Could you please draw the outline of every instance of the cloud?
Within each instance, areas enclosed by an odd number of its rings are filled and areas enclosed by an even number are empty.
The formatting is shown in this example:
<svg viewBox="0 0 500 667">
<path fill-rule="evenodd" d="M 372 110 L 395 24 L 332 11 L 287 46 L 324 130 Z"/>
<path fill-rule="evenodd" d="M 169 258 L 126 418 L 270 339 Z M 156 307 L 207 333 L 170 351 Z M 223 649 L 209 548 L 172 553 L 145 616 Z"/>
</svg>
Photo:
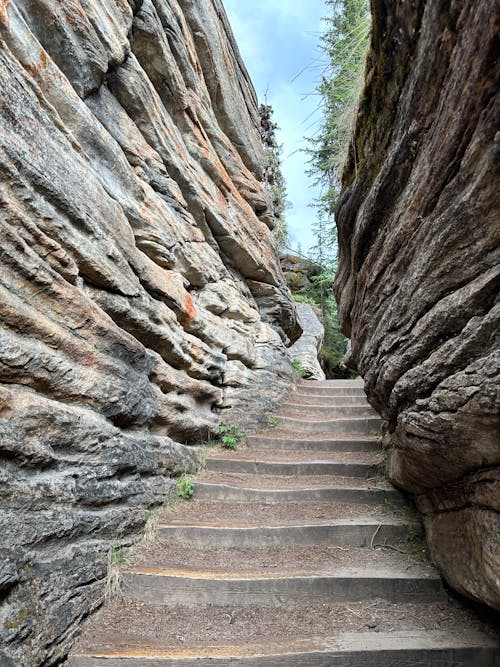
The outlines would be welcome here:
<svg viewBox="0 0 500 667">
<path fill-rule="evenodd" d="M 323 0 L 287 0 L 256 0 L 244 3 L 240 0 L 225 0 L 224 5 L 229 16 L 240 15 L 246 23 L 253 18 L 262 24 L 267 23 L 271 29 L 276 27 L 277 23 L 294 23 L 295 32 L 298 28 L 303 28 L 315 30 L 319 29 L 321 17 L 327 13 Z"/>
<path fill-rule="evenodd" d="M 262 35 L 260 35 L 260 23 L 251 16 L 246 17 L 244 12 L 234 12 L 230 7 L 226 7 L 229 20 L 237 41 L 238 46 L 244 61 L 248 67 L 250 62 L 252 67 L 251 77 L 258 77 L 262 65 L 265 65 L 266 44 Z"/>
<path fill-rule="evenodd" d="M 262 102 L 267 92 L 268 102 L 273 106 L 275 119 L 281 129 L 278 140 L 284 144 L 282 159 L 288 192 L 293 208 L 287 211 L 287 220 L 290 232 L 290 240 L 301 245 L 304 250 L 316 244 L 311 229 L 316 215 L 310 204 L 320 195 L 307 174 L 307 157 L 303 150 L 307 145 L 303 138 L 314 133 L 314 126 L 320 117 L 317 113 L 318 97 L 314 94 L 320 73 L 319 33 L 321 28 L 321 18 L 328 13 L 323 0 L 255 0 L 251 2 L 239 0 L 225 0 L 224 4 L 243 58 Z"/>
</svg>

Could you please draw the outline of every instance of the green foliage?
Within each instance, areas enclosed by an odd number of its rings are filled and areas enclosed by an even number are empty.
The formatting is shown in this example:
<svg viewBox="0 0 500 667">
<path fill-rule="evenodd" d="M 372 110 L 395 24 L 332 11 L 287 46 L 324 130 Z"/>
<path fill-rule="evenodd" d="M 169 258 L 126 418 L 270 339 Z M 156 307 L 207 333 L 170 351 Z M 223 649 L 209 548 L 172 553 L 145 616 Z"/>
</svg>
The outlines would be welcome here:
<svg viewBox="0 0 500 667">
<path fill-rule="evenodd" d="M 312 297 L 304 294 L 294 294 L 293 297 L 296 302 L 309 305 L 316 305 L 316 303 Z"/>
<path fill-rule="evenodd" d="M 305 371 L 299 358 L 294 358 L 292 362 L 293 367 L 296 372 L 300 377 L 304 377 L 305 375 Z"/>
<path fill-rule="evenodd" d="M 332 370 L 336 367 L 340 369 L 343 365 L 343 360 L 347 347 L 347 340 L 340 331 L 337 306 L 333 292 L 333 282 L 336 271 L 336 262 L 331 262 L 330 264 L 323 267 L 323 271 L 319 274 L 311 279 L 311 292 L 317 303 L 321 311 L 325 331 L 323 347 L 323 357 L 328 366 L 327 370 Z"/>
<path fill-rule="evenodd" d="M 273 428 L 277 427 L 279 423 L 279 419 L 275 416 L 269 416 L 268 419 L 268 423 L 271 428 Z"/>
<path fill-rule="evenodd" d="M 184 500 L 189 500 L 193 496 L 194 492 L 194 483 L 191 477 L 183 475 L 177 484 L 177 491 L 178 497 Z"/>
<path fill-rule="evenodd" d="M 347 347 L 347 340 L 341 332 L 338 317 L 337 306 L 333 292 L 333 283 L 336 271 L 336 261 L 332 259 L 319 266 L 317 273 L 309 278 L 309 284 L 301 295 L 293 295 L 296 301 L 316 306 L 325 329 L 323 346 L 320 353 L 320 361 L 325 372 L 327 378 L 342 378 L 351 376 L 350 371 L 345 367 L 343 360 Z"/>
<path fill-rule="evenodd" d="M 264 148 L 264 163 L 263 184 L 270 194 L 276 223 L 273 232 L 278 248 L 282 249 L 288 245 L 288 232 L 285 217 L 285 211 L 291 205 L 287 200 L 286 184 L 281 169 L 281 160 L 282 146 L 277 143 L 276 133 L 279 127 L 273 120 L 273 109 L 271 105 L 261 104 L 259 109 L 261 124 L 261 137 Z"/>
<path fill-rule="evenodd" d="M 228 449 L 237 450 L 241 442 L 245 438 L 245 433 L 238 424 L 229 424 L 227 425 L 223 424 L 219 427 L 219 431 L 218 433 L 220 442 L 222 447 Z"/>
<path fill-rule="evenodd" d="M 112 545 L 111 550 L 111 555 L 110 559 L 113 566 L 117 567 L 121 567 L 127 564 L 126 556 L 123 548 Z"/>
<path fill-rule="evenodd" d="M 236 450 L 238 447 L 238 441 L 235 436 L 227 435 L 222 437 L 222 445 L 224 448 Z"/>
<path fill-rule="evenodd" d="M 327 59 L 327 66 L 317 90 L 321 97 L 323 112 L 323 117 L 319 133 L 312 141 L 310 156 L 311 171 L 323 186 L 323 194 L 319 202 L 319 209 L 324 218 L 324 231 L 328 237 L 332 233 L 334 208 L 340 192 L 341 171 L 345 162 L 353 131 L 363 79 L 371 20 L 369 8 L 369 0 L 325 0 L 331 14 L 325 18 L 326 28 L 321 38 L 321 47 Z"/>
<path fill-rule="evenodd" d="M 312 227 L 317 242 L 310 252 L 310 258 L 319 265 L 320 270 L 298 300 L 304 303 L 312 301 L 319 308 L 325 329 L 325 338 L 321 356 L 321 361 L 327 377 L 349 377 L 350 373 L 343 364 L 347 341 L 340 331 L 337 308 L 332 289 L 336 271 L 337 241 L 334 212 L 341 188 L 341 173 L 351 141 L 363 78 L 371 21 L 368 0 L 325 0 L 330 13 L 325 19 L 325 29 L 321 37 L 321 47 L 326 58 L 326 64 L 321 81 L 317 88 L 321 99 L 322 119 L 318 135 L 310 140 L 309 157 L 310 173 L 316 177 L 316 183 L 322 185 L 322 195 L 316 203 L 318 217 Z"/>
</svg>

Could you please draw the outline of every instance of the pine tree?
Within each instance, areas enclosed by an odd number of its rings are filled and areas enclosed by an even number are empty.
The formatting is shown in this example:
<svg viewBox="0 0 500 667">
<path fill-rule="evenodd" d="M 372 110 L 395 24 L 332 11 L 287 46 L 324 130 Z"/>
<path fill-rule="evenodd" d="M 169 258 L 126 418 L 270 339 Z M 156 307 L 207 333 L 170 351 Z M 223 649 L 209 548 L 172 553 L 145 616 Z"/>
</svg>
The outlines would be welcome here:
<svg viewBox="0 0 500 667">
<path fill-rule="evenodd" d="M 331 219 L 321 207 L 317 207 L 317 214 L 315 222 L 311 226 L 316 242 L 314 246 L 309 249 L 309 256 L 314 262 L 323 267 L 329 266 L 335 261 L 336 253 L 336 231 Z"/>
<path fill-rule="evenodd" d="M 320 266 L 321 270 L 313 279 L 307 295 L 320 307 L 325 331 L 325 337 L 321 357 L 327 377 L 345 376 L 347 371 L 343 365 L 343 358 L 346 348 L 346 340 L 340 331 L 337 312 L 337 305 L 333 296 L 332 284 L 336 273 L 336 230 L 334 218 L 334 209 L 340 193 L 341 171 L 347 155 L 353 129 L 363 77 L 370 25 L 369 0 L 325 0 L 332 12 L 326 19 L 326 28 L 321 38 L 321 45 L 327 59 L 327 65 L 320 84 L 317 89 L 322 101 L 323 118 L 318 136 L 312 140 L 309 152 L 311 169 L 309 173 L 316 176 L 316 183 L 322 185 L 322 194 L 317 204 L 317 218 L 313 228 L 317 243 L 311 250 L 311 259 Z"/>
<path fill-rule="evenodd" d="M 339 195 L 341 173 L 347 154 L 352 134 L 362 84 L 369 32 L 371 23 L 368 0 L 326 0 L 326 4 L 331 8 L 331 15 L 325 18 L 326 28 L 321 38 L 321 46 L 327 58 L 327 66 L 317 90 L 321 97 L 323 110 L 323 118 L 319 134 L 312 141 L 310 156 L 311 171 L 323 186 L 323 193 L 319 203 L 319 209 L 327 215 L 333 228 L 333 217 L 335 205 Z"/>
</svg>

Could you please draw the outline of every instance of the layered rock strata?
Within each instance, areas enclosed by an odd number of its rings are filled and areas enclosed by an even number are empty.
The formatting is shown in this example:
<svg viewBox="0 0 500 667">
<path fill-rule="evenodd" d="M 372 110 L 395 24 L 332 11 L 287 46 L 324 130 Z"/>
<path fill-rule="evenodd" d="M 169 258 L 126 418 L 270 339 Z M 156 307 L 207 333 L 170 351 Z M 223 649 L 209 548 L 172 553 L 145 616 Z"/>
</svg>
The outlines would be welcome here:
<svg viewBox="0 0 500 667">
<path fill-rule="evenodd" d="M 390 481 L 413 494 L 424 517 L 431 555 L 451 585 L 469 597 L 500 609 L 500 305 L 498 300 L 500 265 L 500 202 L 494 167 L 498 164 L 499 73 L 496 52 L 499 23 L 498 3 L 482 0 L 473 3 L 423 0 L 401 3 L 372 0 L 373 30 L 366 79 L 353 145 L 343 177 L 343 191 L 337 211 L 341 265 L 335 287 L 344 332 L 352 338 L 352 355 L 371 403 L 383 415 Z"/>
<path fill-rule="evenodd" d="M 290 254 L 282 254 L 280 258 L 281 265 L 285 278 L 290 289 L 295 294 L 305 294 L 312 285 L 313 279 L 323 271 L 320 266 L 312 261 L 304 257 Z"/>
<path fill-rule="evenodd" d="M 319 359 L 320 351 L 322 347 L 324 338 L 324 327 L 319 318 L 315 310 L 311 305 L 305 304 L 297 304 L 297 310 L 300 324 L 303 330 L 303 332 L 299 339 L 290 347 L 289 352 L 292 361 L 298 360 L 302 374 L 305 379 L 318 380 L 325 380 L 325 374 L 320 364 Z"/>
<path fill-rule="evenodd" d="M 80 620 L 101 603 L 110 547 L 136 540 L 152 508 L 162 502 L 179 474 L 196 466 L 196 443 L 223 422 L 254 422 L 287 392 L 294 373 L 285 347 L 301 333 L 271 238 L 269 201 L 259 183 L 262 159 L 256 98 L 219 0 L 0 0 L 0 317 L 0 664 L 21 667 L 56 664 L 68 648 Z M 261 403 L 251 401 L 252 391 L 261 393 Z"/>
</svg>

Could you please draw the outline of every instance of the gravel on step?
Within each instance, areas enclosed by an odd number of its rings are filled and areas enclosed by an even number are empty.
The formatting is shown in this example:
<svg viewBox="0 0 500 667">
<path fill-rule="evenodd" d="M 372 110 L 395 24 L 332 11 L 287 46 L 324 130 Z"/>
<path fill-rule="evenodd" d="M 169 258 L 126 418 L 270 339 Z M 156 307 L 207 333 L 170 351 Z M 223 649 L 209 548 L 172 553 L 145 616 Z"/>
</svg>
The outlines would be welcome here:
<svg viewBox="0 0 500 667">
<path fill-rule="evenodd" d="M 195 608 L 181 606 L 165 607 L 115 598 L 87 624 L 76 648 L 76 653 L 92 652 L 95 647 L 103 649 L 129 645 L 136 648 L 175 650 L 181 647 L 205 648 L 225 644 L 236 644 L 318 636 L 329 636 L 344 632 L 385 632 L 411 630 L 445 630 L 459 633 L 465 629 L 485 630 L 485 626 L 454 600 L 449 603 L 393 603 L 380 599 L 351 603 L 347 605 L 309 605 L 286 608 L 251 606 L 241 607 L 208 605 Z"/>
<path fill-rule="evenodd" d="M 304 575 L 315 574 L 318 570 L 335 572 L 335 569 L 351 567 L 355 563 L 356 567 L 384 569 L 392 568 L 396 571 L 425 575 L 430 572 L 429 564 L 424 560 L 425 550 L 422 545 L 414 542 L 399 542 L 384 547 L 366 548 L 323 546 L 286 546 L 258 548 L 195 548 L 191 547 L 187 550 L 184 545 L 169 543 L 158 538 L 148 550 L 131 559 L 129 565 L 131 570 L 145 568 L 221 572 L 254 572 L 284 575 L 294 573 Z"/>
<path fill-rule="evenodd" d="M 211 523 L 222 523 L 244 525 L 294 525 L 306 522 L 314 524 L 327 524 L 330 520 L 365 519 L 369 518 L 380 522 L 389 521 L 394 521 L 394 511 L 382 506 L 316 501 L 277 503 L 261 503 L 209 501 L 193 500 L 176 504 L 159 515 L 160 524 Z M 406 508 L 401 510 L 400 515 L 401 520 L 409 516 Z"/>
<path fill-rule="evenodd" d="M 347 477 L 328 475 L 304 475 L 299 477 L 276 475 L 233 473 L 227 473 L 204 471 L 196 477 L 195 486 L 195 492 L 197 482 L 225 485 L 246 488 L 272 490 L 349 487 L 370 489 L 375 488 L 388 488 L 388 483 L 356 477 Z"/>
</svg>

